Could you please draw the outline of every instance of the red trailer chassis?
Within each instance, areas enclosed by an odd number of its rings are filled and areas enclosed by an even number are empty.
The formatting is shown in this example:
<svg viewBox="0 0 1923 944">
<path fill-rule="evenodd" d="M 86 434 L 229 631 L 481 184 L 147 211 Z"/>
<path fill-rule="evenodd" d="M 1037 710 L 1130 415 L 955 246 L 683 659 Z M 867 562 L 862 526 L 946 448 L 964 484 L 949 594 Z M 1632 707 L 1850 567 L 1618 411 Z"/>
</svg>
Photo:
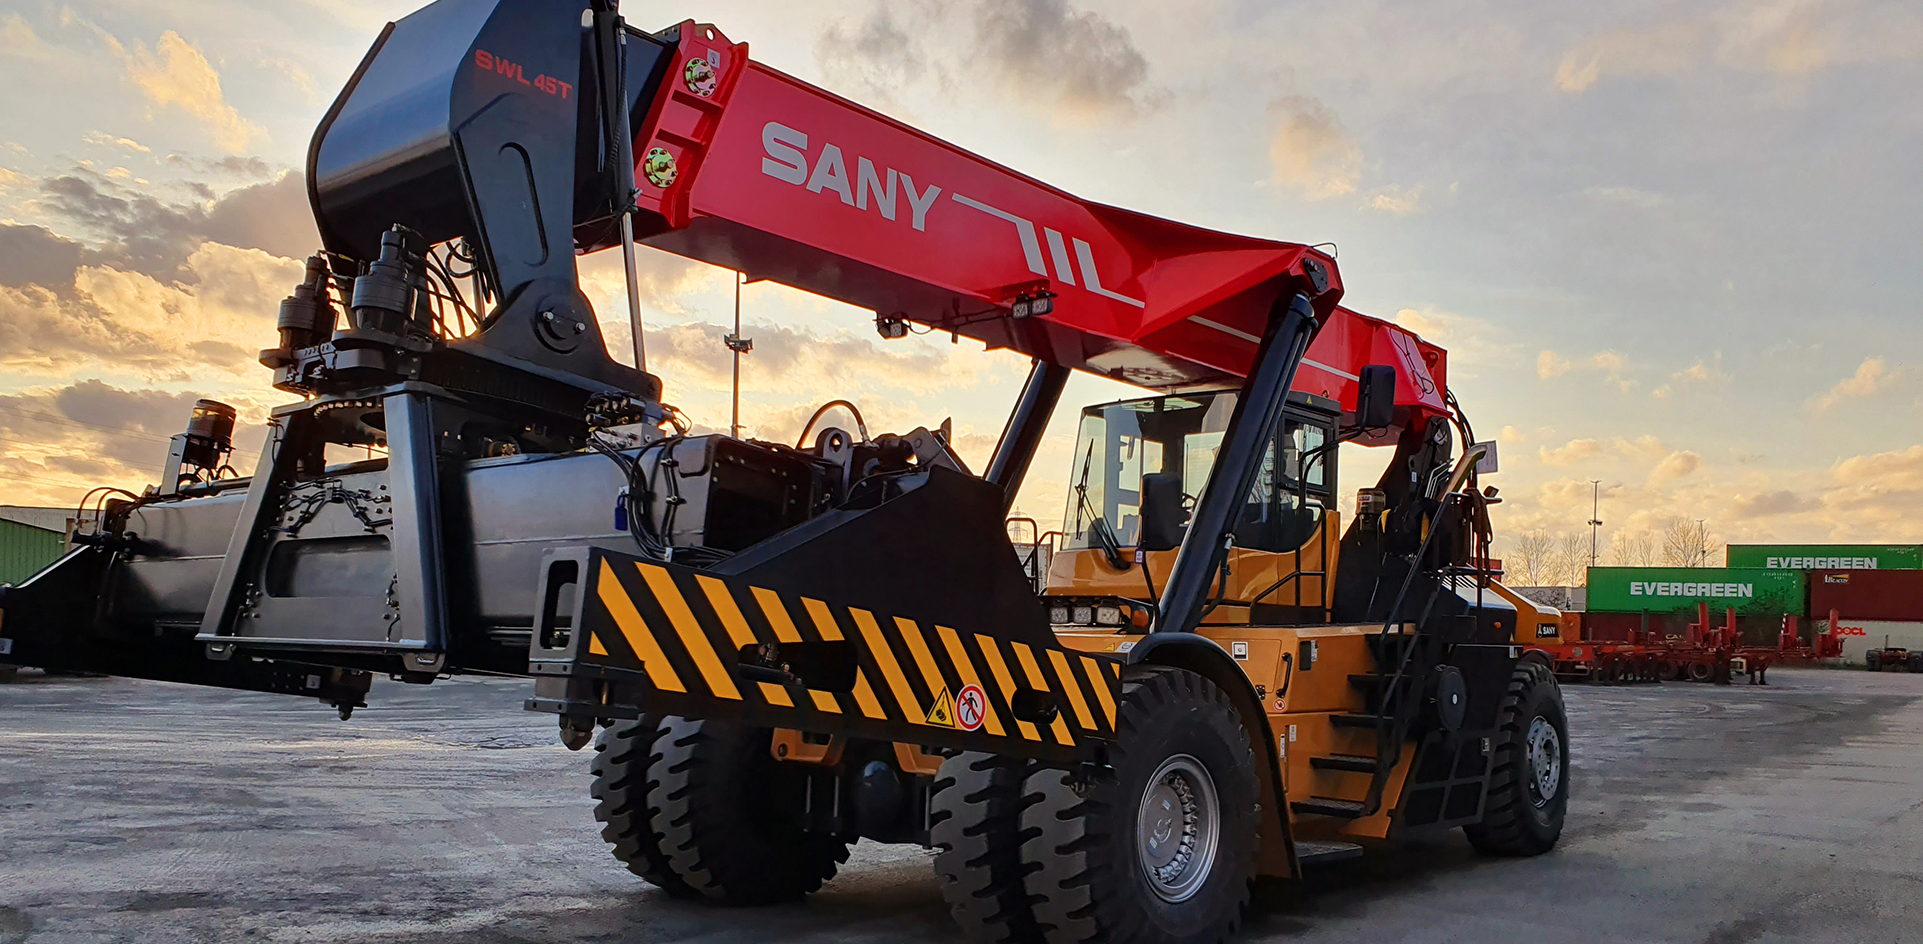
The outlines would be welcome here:
<svg viewBox="0 0 1923 944">
<path fill-rule="evenodd" d="M 1556 677 L 1570 681 L 1609 682 L 1639 682 L 1683 680 L 1729 684 L 1735 674 L 1746 674 L 1752 684 L 1766 684 L 1767 669 L 1776 664 L 1804 664 L 1841 655 L 1841 641 L 1833 629 L 1816 634 L 1809 646 L 1801 642 L 1797 617 L 1787 614 L 1775 648 L 1743 645 L 1734 609 L 1727 610 L 1722 626 L 1711 626 L 1707 603 L 1700 603 L 1698 621 L 1689 626 L 1683 638 L 1646 638 L 1644 633 L 1631 629 L 1630 640 L 1620 642 L 1590 641 L 1529 647 L 1550 659 Z"/>
</svg>

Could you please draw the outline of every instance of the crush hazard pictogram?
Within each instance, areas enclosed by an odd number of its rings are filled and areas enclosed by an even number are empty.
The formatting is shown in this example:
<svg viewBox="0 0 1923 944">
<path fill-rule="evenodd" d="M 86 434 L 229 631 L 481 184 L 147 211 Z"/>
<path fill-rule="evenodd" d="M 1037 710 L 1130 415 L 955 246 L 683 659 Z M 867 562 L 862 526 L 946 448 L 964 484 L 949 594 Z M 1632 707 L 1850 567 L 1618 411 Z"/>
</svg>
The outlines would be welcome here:
<svg viewBox="0 0 1923 944">
<path fill-rule="evenodd" d="M 928 725 L 952 728 L 956 727 L 956 702 L 945 686 L 938 694 L 927 712 L 925 720 Z"/>
<path fill-rule="evenodd" d="M 955 707 L 956 722 L 960 728 L 969 731 L 976 731 L 983 725 L 986 709 L 985 694 L 981 688 L 971 684 L 962 688 L 956 700 Z"/>
</svg>

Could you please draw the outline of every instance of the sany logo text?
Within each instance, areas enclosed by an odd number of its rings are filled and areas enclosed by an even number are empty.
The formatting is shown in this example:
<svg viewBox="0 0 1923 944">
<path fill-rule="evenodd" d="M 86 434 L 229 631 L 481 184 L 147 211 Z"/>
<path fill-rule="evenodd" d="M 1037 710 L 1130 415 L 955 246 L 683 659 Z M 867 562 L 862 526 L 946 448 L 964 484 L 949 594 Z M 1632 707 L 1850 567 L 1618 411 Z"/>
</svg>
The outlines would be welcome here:
<svg viewBox="0 0 1923 944">
<path fill-rule="evenodd" d="M 833 193 L 844 205 L 873 212 L 888 222 L 897 222 L 901 198 L 908 204 L 910 228 L 925 232 L 927 217 L 944 188 L 931 183 L 920 189 L 909 174 L 888 166 L 878 169 L 868 157 L 856 156 L 852 175 L 841 147 L 823 141 L 819 154 L 810 159 L 808 134 L 772 120 L 764 125 L 762 136 L 765 155 L 760 166 L 763 174 L 818 194 Z M 1027 267 L 1035 274 L 1049 279 L 1052 261 L 1055 281 L 1142 309 L 1146 302 L 1107 289 L 1100 280 L 1091 245 L 1083 239 L 1066 236 L 1052 227 L 1037 228 L 1034 222 L 960 193 L 949 192 L 950 201 L 1013 225 Z M 1044 257 L 1043 240 L 1047 243 L 1048 255 Z"/>
</svg>

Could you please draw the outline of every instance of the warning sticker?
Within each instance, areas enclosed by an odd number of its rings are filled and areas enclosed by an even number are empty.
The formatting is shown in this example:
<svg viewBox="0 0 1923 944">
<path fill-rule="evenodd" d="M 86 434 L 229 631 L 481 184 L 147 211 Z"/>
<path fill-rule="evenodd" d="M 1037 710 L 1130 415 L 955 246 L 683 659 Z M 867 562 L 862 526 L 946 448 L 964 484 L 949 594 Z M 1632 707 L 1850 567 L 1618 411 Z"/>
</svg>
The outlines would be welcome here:
<svg viewBox="0 0 1923 944">
<path fill-rule="evenodd" d="M 928 725 L 952 728 L 956 727 L 956 704 L 948 689 L 944 686 L 938 694 L 927 713 L 925 721 Z"/>
<path fill-rule="evenodd" d="M 962 688 L 956 700 L 955 709 L 956 720 L 960 728 L 971 732 L 980 729 L 984 721 L 986 710 L 986 701 L 985 694 L 979 686 L 971 684 Z"/>
</svg>

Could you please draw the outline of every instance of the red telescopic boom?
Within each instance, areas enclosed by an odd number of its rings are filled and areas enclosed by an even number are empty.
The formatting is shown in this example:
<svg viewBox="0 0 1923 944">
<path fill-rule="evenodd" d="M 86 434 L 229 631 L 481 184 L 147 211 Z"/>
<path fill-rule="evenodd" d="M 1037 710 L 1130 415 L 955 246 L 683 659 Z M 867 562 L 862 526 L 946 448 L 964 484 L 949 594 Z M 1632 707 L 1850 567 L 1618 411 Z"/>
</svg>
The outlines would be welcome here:
<svg viewBox="0 0 1923 944">
<path fill-rule="evenodd" d="M 1295 386 L 1355 407 L 1359 370 L 1373 363 L 1397 367 L 1399 406 L 1442 413 L 1444 353 L 1401 328 L 1337 307 L 1342 290 L 1333 257 L 1305 245 L 1225 234 L 1083 200 L 754 61 L 712 26 L 686 22 L 666 82 L 634 134 L 641 242 L 873 310 L 879 319 L 910 321 L 1146 387 L 1165 390 L 1238 381 L 1248 369 L 1274 302 L 1285 286 L 1298 285 L 1312 294 L 1323 327 Z"/>
</svg>

